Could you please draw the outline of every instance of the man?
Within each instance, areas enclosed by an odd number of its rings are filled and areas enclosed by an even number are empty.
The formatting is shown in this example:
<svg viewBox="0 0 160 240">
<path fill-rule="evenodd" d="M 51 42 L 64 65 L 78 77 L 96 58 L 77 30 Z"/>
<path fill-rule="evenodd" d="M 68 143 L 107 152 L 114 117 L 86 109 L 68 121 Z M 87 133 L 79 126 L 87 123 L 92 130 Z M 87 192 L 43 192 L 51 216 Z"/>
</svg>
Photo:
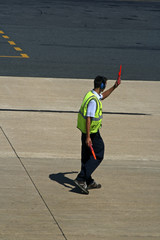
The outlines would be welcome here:
<svg viewBox="0 0 160 240">
<path fill-rule="evenodd" d="M 82 133 L 81 142 L 82 140 L 81 157 L 81 170 L 77 177 L 74 181 L 76 185 L 80 188 L 83 193 L 89 194 L 89 189 L 96 189 L 101 188 L 101 185 L 95 182 L 91 175 L 99 165 L 103 159 L 104 155 L 104 143 L 99 131 L 101 127 L 102 117 L 102 105 L 101 101 L 108 97 L 118 86 L 120 83 L 120 76 L 117 80 L 113 86 L 109 89 L 105 91 L 104 90 L 106 86 L 107 82 L 107 78 L 102 76 L 97 76 L 94 80 L 94 89 L 86 94 L 83 100 L 78 116 L 77 127 Z M 96 156 L 96 161 L 94 158 L 90 149 L 90 145 L 92 145 Z"/>
</svg>

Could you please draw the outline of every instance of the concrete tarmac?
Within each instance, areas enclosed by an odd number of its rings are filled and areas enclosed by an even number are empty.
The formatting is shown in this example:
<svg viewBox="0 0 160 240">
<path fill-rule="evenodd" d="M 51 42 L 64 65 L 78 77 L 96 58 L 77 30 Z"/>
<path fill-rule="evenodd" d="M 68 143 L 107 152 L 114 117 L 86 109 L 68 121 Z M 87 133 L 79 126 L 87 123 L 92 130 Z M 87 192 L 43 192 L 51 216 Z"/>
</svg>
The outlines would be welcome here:
<svg viewBox="0 0 160 240">
<path fill-rule="evenodd" d="M 0 240 L 65 240 L 151 240 L 160 239 L 160 126 L 160 82 L 125 81 L 114 91 L 110 97 L 103 102 L 104 117 L 101 131 L 106 147 L 104 160 L 93 175 L 96 181 L 102 184 L 102 188 L 98 190 L 91 190 L 88 196 L 83 194 L 75 187 L 73 180 L 80 169 L 80 133 L 76 128 L 77 113 L 85 93 L 92 88 L 93 84 L 92 80 L 76 79 L 32 78 L 0 77 L 0 174 Z M 107 88 L 114 84 L 114 80 L 109 80 Z"/>
</svg>

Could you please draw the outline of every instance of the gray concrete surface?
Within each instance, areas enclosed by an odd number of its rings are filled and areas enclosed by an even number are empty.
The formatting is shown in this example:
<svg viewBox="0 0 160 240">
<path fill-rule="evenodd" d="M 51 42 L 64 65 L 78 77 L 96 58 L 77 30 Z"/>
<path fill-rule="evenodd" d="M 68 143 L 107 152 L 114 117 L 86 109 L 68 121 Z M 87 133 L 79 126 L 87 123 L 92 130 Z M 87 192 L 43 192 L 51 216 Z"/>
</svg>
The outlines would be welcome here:
<svg viewBox="0 0 160 240">
<path fill-rule="evenodd" d="M 76 176 L 80 168 L 80 134 L 76 127 L 77 114 L 84 94 L 92 88 L 92 80 L 63 79 L 0 77 L 0 189 L 0 240 L 7 240 L 61 240 L 65 239 L 70 240 L 143 240 L 151 240 L 160 239 L 160 126 L 160 82 L 123 81 L 120 87 L 113 92 L 111 96 L 103 102 L 104 117 L 101 131 L 106 147 L 105 157 L 102 163 L 93 176 L 103 187 L 99 190 L 92 190 L 87 196 L 80 193 L 72 181 Z M 111 79 L 108 83 L 108 88 L 115 82 Z"/>
</svg>

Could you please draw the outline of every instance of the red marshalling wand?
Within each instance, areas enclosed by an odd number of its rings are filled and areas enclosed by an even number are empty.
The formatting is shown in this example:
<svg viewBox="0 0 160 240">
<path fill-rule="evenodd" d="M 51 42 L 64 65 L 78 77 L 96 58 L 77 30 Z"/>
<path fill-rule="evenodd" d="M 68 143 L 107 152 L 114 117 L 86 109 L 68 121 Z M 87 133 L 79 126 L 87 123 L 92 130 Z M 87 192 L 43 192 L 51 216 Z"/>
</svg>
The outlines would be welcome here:
<svg viewBox="0 0 160 240">
<path fill-rule="evenodd" d="M 93 148 L 91 144 L 89 146 L 91 150 L 93 156 L 96 161 L 96 156 Z"/>
<path fill-rule="evenodd" d="M 120 65 L 120 69 L 118 75 L 117 81 L 118 85 L 120 84 L 121 80 L 120 81 L 121 77 L 121 73 L 122 65 Z"/>
</svg>

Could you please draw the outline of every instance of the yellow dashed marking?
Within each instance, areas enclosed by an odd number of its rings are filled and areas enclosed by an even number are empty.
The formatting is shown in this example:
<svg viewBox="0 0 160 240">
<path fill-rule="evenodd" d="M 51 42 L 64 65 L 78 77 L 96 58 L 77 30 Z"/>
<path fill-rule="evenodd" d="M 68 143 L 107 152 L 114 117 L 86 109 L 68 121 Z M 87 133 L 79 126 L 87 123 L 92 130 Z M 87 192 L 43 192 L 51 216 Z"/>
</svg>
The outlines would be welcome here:
<svg viewBox="0 0 160 240">
<path fill-rule="evenodd" d="M 7 42 L 11 45 L 16 45 L 14 41 L 9 41 Z"/>
<path fill-rule="evenodd" d="M 14 47 L 15 50 L 18 51 L 22 51 L 22 49 L 18 47 Z"/>
<path fill-rule="evenodd" d="M 6 57 L 11 58 L 29 58 L 29 56 L 27 54 L 23 53 L 22 53 L 18 56 L 6 56 L 2 55 L 2 57 L 0 54 L 0 57 L 4 58 L 8 58 Z M 1 36 L 5 39 L 9 39 L 11 38 L 4 33 L 4 31 L 0 30 L 0 34 L 5 34 L 3 35 Z M 14 47 L 14 49 L 18 52 L 22 52 L 23 50 L 19 47 Z M 8 41 L 8 42 L 11 46 L 15 46 L 17 44 L 13 41 Z"/>
<path fill-rule="evenodd" d="M 3 38 L 8 39 L 10 38 L 6 35 L 2 35 Z"/>
<path fill-rule="evenodd" d="M 19 54 L 24 58 L 28 58 L 30 57 L 26 54 Z"/>
</svg>

